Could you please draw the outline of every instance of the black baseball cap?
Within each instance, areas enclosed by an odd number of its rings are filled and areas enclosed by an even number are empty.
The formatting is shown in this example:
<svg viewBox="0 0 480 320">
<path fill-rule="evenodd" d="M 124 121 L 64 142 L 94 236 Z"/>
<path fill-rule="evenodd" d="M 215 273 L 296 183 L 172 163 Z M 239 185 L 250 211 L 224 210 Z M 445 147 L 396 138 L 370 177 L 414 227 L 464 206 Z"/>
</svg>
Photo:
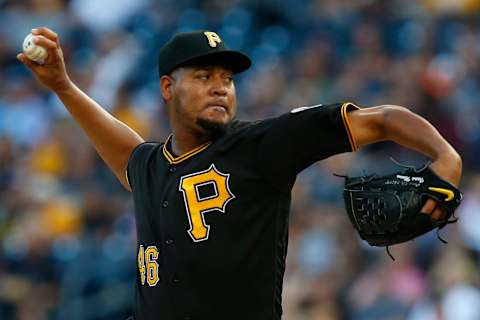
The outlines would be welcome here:
<svg viewBox="0 0 480 320">
<path fill-rule="evenodd" d="M 235 73 L 239 73 L 248 69 L 251 65 L 251 61 L 248 56 L 238 51 L 230 50 L 217 33 L 205 30 L 199 30 L 197 31 L 176 33 L 160 50 L 158 60 L 159 76 L 167 75 L 177 68 L 182 66 L 211 64 L 212 65 L 221 65 L 230 69 Z"/>
</svg>

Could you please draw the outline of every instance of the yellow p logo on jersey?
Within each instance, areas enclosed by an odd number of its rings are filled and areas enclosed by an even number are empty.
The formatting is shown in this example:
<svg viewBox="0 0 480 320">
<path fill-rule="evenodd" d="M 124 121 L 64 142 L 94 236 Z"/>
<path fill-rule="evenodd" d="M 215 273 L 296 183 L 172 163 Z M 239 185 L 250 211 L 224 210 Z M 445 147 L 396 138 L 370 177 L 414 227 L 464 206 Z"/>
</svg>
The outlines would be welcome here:
<svg viewBox="0 0 480 320">
<path fill-rule="evenodd" d="M 210 46 L 213 48 L 217 47 L 217 43 L 221 43 L 222 41 L 220 37 L 217 33 L 213 32 L 204 32 L 204 34 L 206 37 Z"/>
<path fill-rule="evenodd" d="M 179 189 L 183 194 L 185 205 L 190 226 L 188 233 L 195 242 L 207 240 L 209 236 L 210 226 L 205 223 L 204 214 L 209 211 L 218 210 L 225 214 L 225 208 L 228 202 L 236 197 L 229 190 L 229 178 L 230 174 L 224 174 L 217 170 L 213 163 L 208 169 L 181 177 Z M 213 191 L 213 195 L 206 196 L 202 196 L 199 188 L 209 186 Z"/>
</svg>

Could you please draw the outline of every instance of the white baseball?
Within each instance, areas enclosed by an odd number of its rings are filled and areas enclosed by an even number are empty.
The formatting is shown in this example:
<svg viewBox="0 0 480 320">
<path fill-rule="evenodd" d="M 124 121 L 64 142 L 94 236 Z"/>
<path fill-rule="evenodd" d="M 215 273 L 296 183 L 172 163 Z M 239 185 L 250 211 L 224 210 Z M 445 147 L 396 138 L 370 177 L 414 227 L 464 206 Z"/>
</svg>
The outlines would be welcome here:
<svg viewBox="0 0 480 320">
<path fill-rule="evenodd" d="M 43 47 L 35 44 L 33 41 L 34 36 L 30 33 L 25 38 L 23 42 L 23 51 L 28 58 L 40 64 L 43 64 L 48 56 L 47 50 Z"/>
</svg>

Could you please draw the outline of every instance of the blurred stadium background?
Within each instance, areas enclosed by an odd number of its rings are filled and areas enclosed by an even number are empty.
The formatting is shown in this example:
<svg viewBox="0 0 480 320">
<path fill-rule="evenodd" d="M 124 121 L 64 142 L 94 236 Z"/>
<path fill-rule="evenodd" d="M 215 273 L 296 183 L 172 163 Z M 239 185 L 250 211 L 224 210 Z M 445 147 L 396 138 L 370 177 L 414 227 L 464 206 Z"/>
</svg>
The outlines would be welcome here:
<svg viewBox="0 0 480 320">
<path fill-rule="evenodd" d="M 254 60 L 253 69 L 236 78 L 239 101 L 239 119 L 257 119 L 278 115 L 298 106 L 346 101 L 353 101 L 362 106 L 393 104 L 406 106 L 428 118 L 460 152 L 464 160 L 464 201 L 458 212 L 459 222 L 440 231 L 450 244 L 442 245 L 433 233 L 412 242 L 391 248 L 397 262 L 390 261 L 384 250 L 368 248 L 357 238 L 346 216 L 341 198 L 342 180 L 332 176 L 333 172 L 344 174 L 361 174 L 363 169 L 382 173 L 395 169 L 388 157 L 410 164 L 418 164 L 426 159 L 385 142 L 353 154 L 340 155 L 313 166 L 301 174 L 294 191 L 289 252 L 284 291 L 284 320 L 324 320 L 337 319 L 360 320 L 480 320 L 479 264 L 480 236 L 480 59 L 480 0 L 263 0 L 135 0 L 0 0 L 0 319 L 122 319 L 130 312 L 135 274 L 135 237 L 131 197 L 107 170 L 78 127 L 69 117 L 55 96 L 41 87 L 15 57 L 20 50 L 23 38 L 35 26 L 48 26 L 60 34 L 69 72 L 73 80 L 107 109 L 150 140 L 163 140 L 169 132 L 164 109 L 159 95 L 156 62 L 157 50 L 174 32 L 202 28 L 216 30 L 230 46 L 247 52 Z"/>
</svg>

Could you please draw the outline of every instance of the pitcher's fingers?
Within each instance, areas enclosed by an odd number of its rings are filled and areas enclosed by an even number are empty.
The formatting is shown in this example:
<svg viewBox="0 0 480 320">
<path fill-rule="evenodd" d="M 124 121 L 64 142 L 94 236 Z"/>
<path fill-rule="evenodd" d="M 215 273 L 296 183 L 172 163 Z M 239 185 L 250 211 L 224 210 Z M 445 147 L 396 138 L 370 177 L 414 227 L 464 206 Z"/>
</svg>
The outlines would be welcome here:
<svg viewBox="0 0 480 320">
<path fill-rule="evenodd" d="M 32 69 L 33 65 L 33 61 L 28 58 L 24 53 L 21 53 L 17 54 L 17 59 L 23 63 L 27 68 Z"/>
<path fill-rule="evenodd" d="M 39 28 L 32 29 L 32 34 L 35 35 L 41 35 L 49 39 L 54 42 L 58 43 L 59 39 L 59 35 L 50 29 L 45 27 L 37 27 Z"/>
<path fill-rule="evenodd" d="M 36 36 L 34 36 L 32 40 L 35 44 L 44 47 L 47 51 L 56 50 L 57 48 L 57 43 L 43 36 L 39 35 Z"/>
<path fill-rule="evenodd" d="M 432 219 L 435 220 L 439 220 L 444 218 L 445 217 L 445 213 L 443 209 L 439 207 L 437 207 L 433 212 L 431 216 Z"/>
<path fill-rule="evenodd" d="M 421 210 L 421 213 L 427 214 L 431 214 L 433 210 L 434 210 L 436 206 L 436 202 L 432 199 L 428 199 L 424 205 Z"/>
</svg>

